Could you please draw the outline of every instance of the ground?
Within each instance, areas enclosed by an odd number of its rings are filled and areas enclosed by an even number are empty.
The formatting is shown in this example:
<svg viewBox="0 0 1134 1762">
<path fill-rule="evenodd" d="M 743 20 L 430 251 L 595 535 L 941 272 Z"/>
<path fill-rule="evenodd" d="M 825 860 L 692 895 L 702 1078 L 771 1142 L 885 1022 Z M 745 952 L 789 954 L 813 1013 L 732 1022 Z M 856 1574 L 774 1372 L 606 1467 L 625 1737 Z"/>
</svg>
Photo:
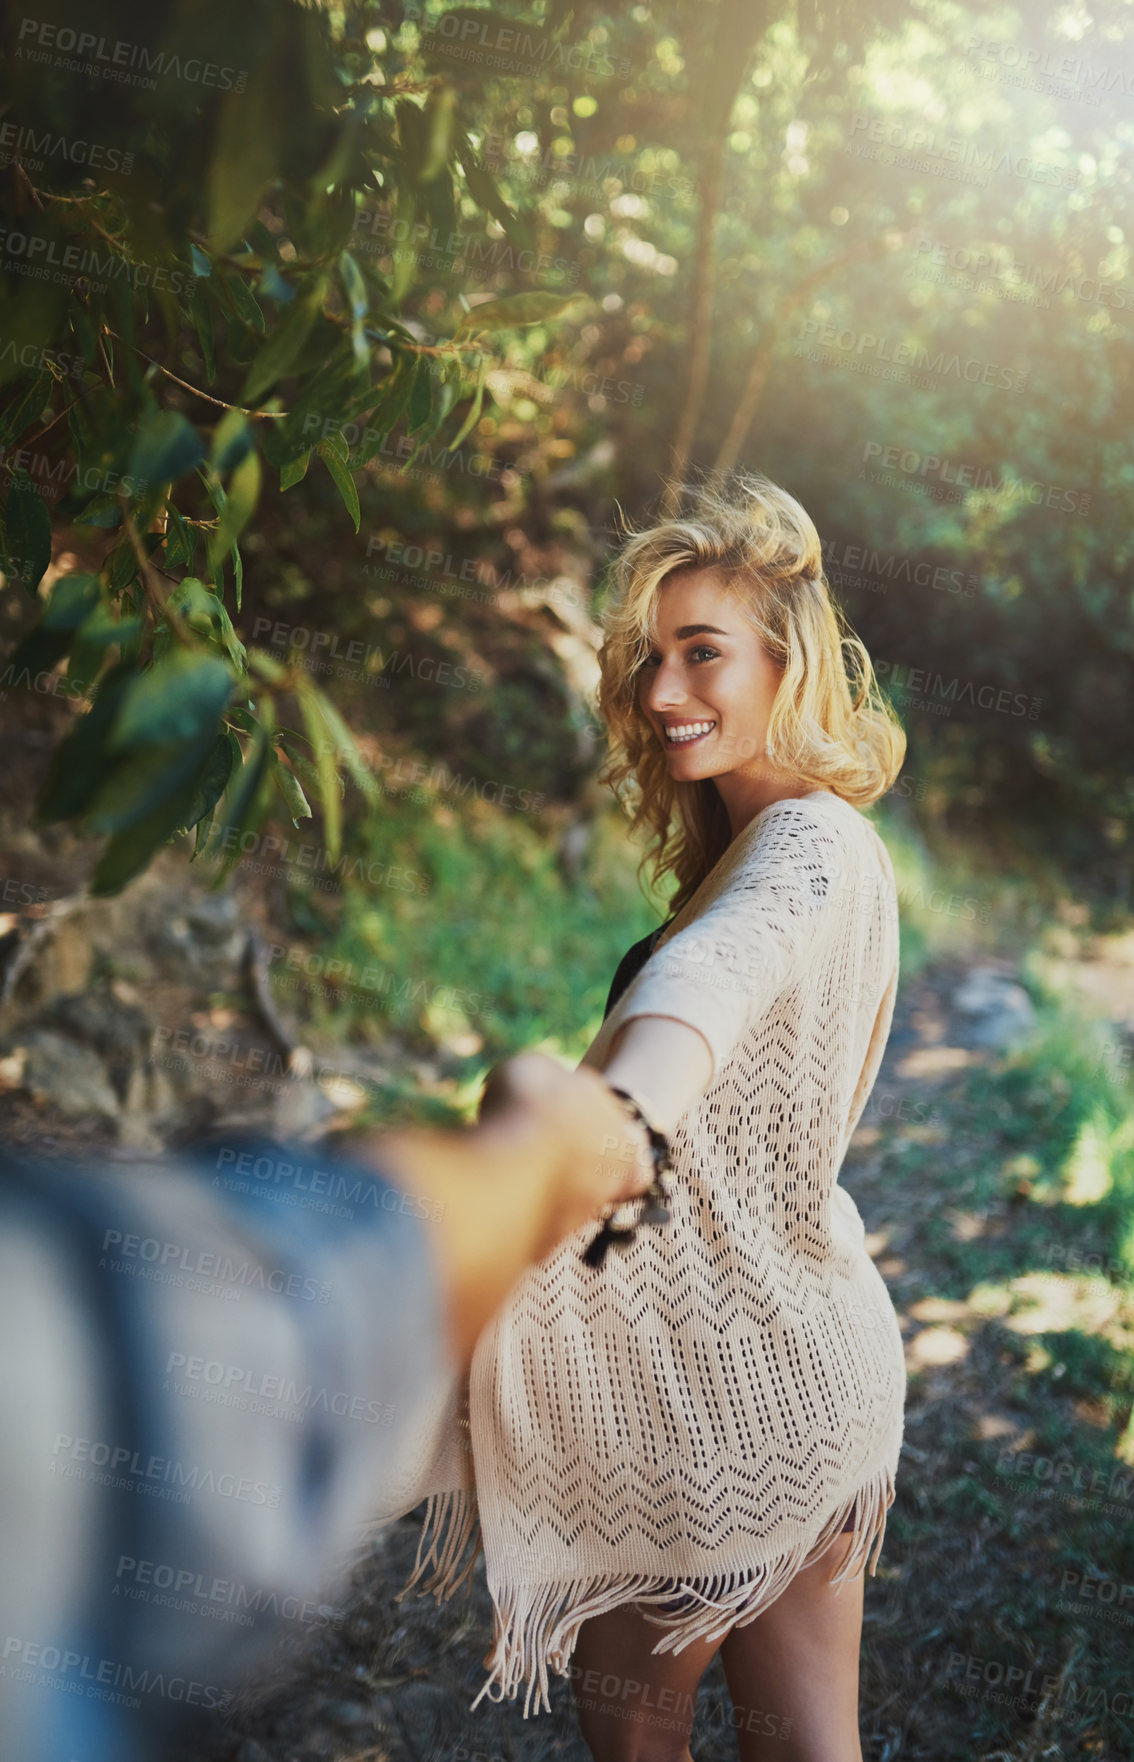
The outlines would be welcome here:
<svg viewBox="0 0 1134 1762">
<path fill-rule="evenodd" d="M 1130 1590 L 1134 1473 L 1114 1455 L 1113 1411 L 1091 1393 L 1071 1355 L 1044 1371 L 1044 1341 L 1079 1339 L 1063 1316 L 1064 1333 L 1044 1331 L 1035 1293 L 1081 1304 L 1097 1288 L 1055 1273 L 1063 1213 L 1029 1204 L 1034 1158 L 1012 1154 L 1026 1107 L 1005 1109 L 997 1085 L 1003 1055 L 974 1045 L 971 1023 L 951 1007 L 963 968 L 939 963 L 903 986 L 882 1071 L 840 1178 L 862 1211 L 869 1247 L 894 1297 L 907 1345 L 909 1393 L 898 1488 L 876 1577 L 867 1580 L 861 1683 L 861 1731 L 866 1762 L 1073 1762 L 1111 1762 L 1134 1751 L 1119 1692 L 1127 1677 L 1122 1590 Z M 493 1617 L 480 1560 L 472 1588 L 439 1607 L 430 1597 L 393 1602 L 412 1565 L 420 1521 L 413 1516 L 387 1528 L 338 1600 L 341 1617 L 320 1631 L 287 1636 L 260 1682 L 242 1697 L 228 1728 L 193 1749 L 192 1762 L 498 1762 L 588 1762 L 565 1679 L 552 1678 L 552 1712 L 524 1720 L 519 1704 L 468 1706 L 484 1680 Z M 692 1745 L 696 1762 L 724 1762 L 737 1754 L 719 1659 L 703 1681 Z M 1089 1497 L 1090 1485 L 1113 1491 L 1108 1510 Z M 1054 1480 L 1054 1459 L 1074 1471 Z"/>
</svg>

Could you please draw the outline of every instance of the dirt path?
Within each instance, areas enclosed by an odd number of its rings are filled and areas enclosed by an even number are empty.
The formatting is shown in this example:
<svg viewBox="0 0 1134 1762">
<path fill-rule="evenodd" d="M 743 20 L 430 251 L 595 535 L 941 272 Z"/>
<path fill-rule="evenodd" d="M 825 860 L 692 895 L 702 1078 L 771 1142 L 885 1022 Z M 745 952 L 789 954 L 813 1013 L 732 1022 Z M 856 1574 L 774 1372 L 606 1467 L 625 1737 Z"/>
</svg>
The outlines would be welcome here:
<svg viewBox="0 0 1134 1762">
<path fill-rule="evenodd" d="M 1005 1146 L 985 1121 L 969 1119 L 973 1077 L 992 1068 L 996 1056 L 973 1046 L 970 1025 L 950 1005 L 962 969 L 939 967 L 904 987 L 882 1071 L 841 1178 L 864 1215 L 867 1240 L 901 1316 L 910 1379 L 905 1450 L 878 1575 L 867 1583 L 862 1670 L 862 1737 L 867 1762 L 1028 1762 L 1079 1757 L 1108 1762 L 1126 1753 L 1075 1685 L 1088 1659 L 1087 1686 L 1121 1672 L 1124 1634 L 1092 1613 L 1071 1619 L 1060 1607 L 1068 1559 L 1109 1548 L 1109 1570 L 1133 1581 L 1134 1483 L 1124 1530 L 1079 1508 L 1068 1490 L 1053 1509 L 1049 1486 L 997 1473 L 1042 1432 L 1035 1388 L 1022 1380 L 1028 1336 L 1013 1333 L 1003 1300 L 973 1298 L 977 1277 L 966 1257 L 1010 1243 L 1021 1201 L 1018 1187 L 1003 1178 Z M 207 1753 L 228 1762 L 588 1762 L 565 1680 L 552 1677 L 552 1713 L 524 1721 L 519 1706 L 486 1701 L 470 1715 L 491 1640 L 491 1608 L 480 1560 L 472 1589 L 439 1608 L 431 1598 L 391 1603 L 411 1567 L 419 1526 L 416 1517 L 393 1525 L 356 1575 L 337 1624 L 284 1643 L 271 1684 L 245 1699 L 230 1734 Z M 703 1681 L 692 1747 L 698 1762 L 731 1762 L 737 1754 L 730 1702 L 718 1659 Z M 1093 1426 L 1106 1456 L 1098 1415 L 1070 1414 L 1085 1461 L 1090 1455 L 1083 1428 Z M 1014 1708 L 999 1698 L 1004 1681 L 1026 1700 Z"/>
</svg>

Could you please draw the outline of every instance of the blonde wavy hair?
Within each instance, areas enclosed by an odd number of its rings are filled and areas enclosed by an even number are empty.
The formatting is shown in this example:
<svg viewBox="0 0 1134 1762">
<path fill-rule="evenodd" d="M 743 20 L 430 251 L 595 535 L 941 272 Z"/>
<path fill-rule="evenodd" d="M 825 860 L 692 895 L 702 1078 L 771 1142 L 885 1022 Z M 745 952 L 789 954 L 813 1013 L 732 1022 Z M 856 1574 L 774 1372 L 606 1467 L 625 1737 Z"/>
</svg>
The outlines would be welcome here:
<svg viewBox="0 0 1134 1762">
<path fill-rule="evenodd" d="M 638 705 L 639 671 L 655 641 L 658 591 L 671 572 L 712 567 L 725 571 L 726 586 L 783 675 L 771 709 L 765 758 L 772 764 L 859 807 L 873 802 L 891 786 L 905 757 L 906 735 L 879 687 L 869 655 L 830 596 L 816 527 L 799 502 L 761 473 L 746 472 L 712 483 L 680 486 L 675 516 L 627 534 L 614 568 L 617 596 L 604 615 L 598 705 L 608 727 L 609 750 L 598 775 L 630 808 L 632 833 L 645 824 L 652 834 L 638 870 L 653 862 L 655 882 L 671 872 L 679 883 L 669 909 L 678 912 L 721 857 L 733 837 L 726 810 L 712 778 L 680 783 L 671 779 L 664 750 Z"/>
</svg>

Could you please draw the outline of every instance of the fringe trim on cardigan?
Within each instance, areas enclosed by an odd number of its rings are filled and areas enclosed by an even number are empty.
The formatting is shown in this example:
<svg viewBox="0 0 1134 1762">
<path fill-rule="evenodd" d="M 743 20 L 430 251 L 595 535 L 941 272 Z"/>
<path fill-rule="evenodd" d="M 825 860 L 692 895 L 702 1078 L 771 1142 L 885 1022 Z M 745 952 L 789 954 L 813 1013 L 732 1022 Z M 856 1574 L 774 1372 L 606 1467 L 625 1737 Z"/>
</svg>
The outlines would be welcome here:
<svg viewBox="0 0 1134 1762">
<path fill-rule="evenodd" d="M 757 1618 L 784 1591 L 797 1572 L 816 1561 L 841 1532 L 844 1522 L 858 1510 L 861 1523 L 843 1566 L 828 1581 L 838 1587 L 867 1567 L 874 1576 L 884 1537 L 887 1512 L 895 1497 L 892 1474 L 883 1468 L 832 1513 L 815 1541 L 801 1543 L 772 1562 L 700 1580 L 706 1592 L 661 1576 L 620 1576 L 503 1587 L 494 1597 L 496 1646 L 488 1661 L 490 1675 L 469 1707 L 472 1712 L 486 1692 L 493 1701 L 513 1699 L 526 1682 L 523 1717 L 528 1718 L 534 1693 L 536 1712 L 550 1711 L 548 1667 L 566 1677 L 582 1622 L 628 1603 L 668 1603 L 680 1596 L 695 1596 L 702 1609 L 677 1615 L 643 1614 L 649 1622 L 672 1630 L 661 1638 L 652 1652 L 679 1651 L 696 1639 L 722 1640 L 734 1626 L 744 1626 Z"/>
<path fill-rule="evenodd" d="M 418 1545 L 413 1572 L 393 1601 L 399 1602 L 405 1598 L 431 1566 L 434 1570 L 417 1592 L 420 1597 L 433 1593 L 438 1604 L 453 1594 L 466 1582 L 471 1588 L 471 1576 L 483 1544 L 475 1488 L 460 1488 L 429 1496 Z M 475 1535 L 475 1545 L 462 1568 L 461 1559 Z"/>
</svg>

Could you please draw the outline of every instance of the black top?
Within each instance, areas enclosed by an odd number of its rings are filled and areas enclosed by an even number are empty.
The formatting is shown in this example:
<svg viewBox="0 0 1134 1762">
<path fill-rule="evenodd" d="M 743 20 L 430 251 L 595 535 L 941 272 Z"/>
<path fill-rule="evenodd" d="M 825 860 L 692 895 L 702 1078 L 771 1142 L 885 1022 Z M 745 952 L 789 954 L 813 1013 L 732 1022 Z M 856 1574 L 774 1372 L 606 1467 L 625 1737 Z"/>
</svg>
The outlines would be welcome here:
<svg viewBox="0 0 1134 1762">
<path fill-rule="evenodd" d="M 618 1000 L 650 957 L 663 930 L 674 920 L 673 916 L 646 936 L 633 944 L 623 956 L 615 972 L 604 1011 L 604 1021 Z"/>
</svg>

